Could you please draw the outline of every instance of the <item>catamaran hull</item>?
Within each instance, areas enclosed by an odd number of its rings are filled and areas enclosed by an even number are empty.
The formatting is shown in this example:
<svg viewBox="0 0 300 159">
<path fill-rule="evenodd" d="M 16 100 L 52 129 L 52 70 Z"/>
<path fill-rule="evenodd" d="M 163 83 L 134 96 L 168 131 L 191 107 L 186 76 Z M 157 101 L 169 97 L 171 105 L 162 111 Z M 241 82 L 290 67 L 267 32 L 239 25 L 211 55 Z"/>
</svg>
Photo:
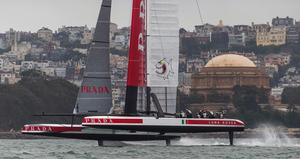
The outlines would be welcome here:
<svg viewBox="0 0 300 159">
<path fill-rule="evenodd" d="M 227 132 L 244 131 L 244 127 L 221 127 L 215 126 L 211 127 L 205 126 L 156 126 L 152 125 L 148 126 L 140 125 L 139 126 L 133 125 L 128 125 L 124 126 L 118 125 L 120 126 L 106 125 L 102 126 L 92 125 L 94 126 L 89 126 L 91 127 L 101 129 L 108 129 L 119 130 L 138 131 L 149 132 L 168 133 L 199 133 L 204 132 L 202 133 L 209 132 Z"/>
<path fill-rule="evenodd" d="M 88 117 L 83 118 L 82 125 L 84 126 L 102 129 L 126 130 L 133 131 L 156 132 L 161 133 L 190 133 L 211 132 L 225 132 L 244 131 L 245 126 L 243 122 L 239 120 L 231 119 L 216 119 L 182 118 L 166 118 L 144 117 L 138 117 L 106 116 L 94 116 Z"/>
<path fill-rule="evenodd" d="M 50 136 L 67 138 L 91 140 L 98 140 L 98 145 L 103 145 L 103 141 L 135 141 L 158 140 L 166 140 L 166 144 L 170 146 L 170 140 L 180 138 L 180 133 L 190 133 L 213 132 L 229 132 L 230 144 L 231 146 L 233 143 L 233 132 L 238 131 L 244 131 L 244 124 L 242 121 L 233 119 L 210 119 L 188 118 L 166 118 L 144 117 L 107 116 L 92 116 L 90 117 L 84 117 L 81 125 L 70 125 L 48 124 L 41 124 L 25 125 L 21 132 L 24 134 L 46 136 Z M 91 128 L 96 128 L 96 130 L 102 130 L 97 133 L 85 132 L 85 130 Z M 169 134 L 167 133 L 175 133 L 175 135 Z M 107 130 L 109 132 L 102 133 Z"/>
<path fill-rule="evenodd" d="M 118 130 L 106 129 L 92 129 L 88 127 L 85 127 L 81 125 L 76 125 L 56 124 L 34 124 L 30 125 L 25 125 L 22 130 L 22 134 L 33 135 L 44 136 L 57 137 L 75 139 L 91 140 L 114 141 L 138 141 L 161 140 L 171 140 L 176 139 L 181 137 L 178 135 L 164 135 L 157 133 L 134 132 Z"/>
<path fill-rule="evenodd" d="M 73 132 L 56 133 L 50 132 L 39 132 L 41 133 L 33 132 L 23 132 L 23 134 L 32 135 L 45 136 L 52 137 L 56 137 L 72 139 L 92 140 L 114 141 L 143 141 L 162 140 L 169 140 L 178 139 L 181 137 L 177 135 L 170 135 L 150 134 L 134 134 L 136 133 L 128 134 L 99 134 L 87 133 L 81 132 L 83 133 Z"/>
</svg>

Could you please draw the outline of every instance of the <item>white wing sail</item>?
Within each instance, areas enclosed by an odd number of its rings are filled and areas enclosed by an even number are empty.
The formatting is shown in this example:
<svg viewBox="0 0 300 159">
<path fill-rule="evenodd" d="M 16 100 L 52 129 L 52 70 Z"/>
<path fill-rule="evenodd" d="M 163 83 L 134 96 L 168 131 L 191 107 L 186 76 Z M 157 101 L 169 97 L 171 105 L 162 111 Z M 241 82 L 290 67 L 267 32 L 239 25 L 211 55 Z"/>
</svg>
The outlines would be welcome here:
<svg viewBox="0 0 300 159">
<path fill-rule="evenodd" d="M 148 18 L 147 32 L 148 36 L 147 41 L 147 74 L 148 72 L 147 81 L 147 86 L 154 87 L 177 87 L 178 83 L 178 69 L 179 47 L 179 34 L 178 11 L 178 0 L 152 0 L 148 2 L 148 10 L 147 14 Z"/>
<path fill-rule="evenodd" d="M 179 33 L 178 10 L 178 0 L 149 0 L 147 6 L 147 49 L 147 86 L 151 88 L 151 92 L 156 94 L 162 107 L 163 111 L 170 113 L 175 113 L 176 109 L 176 100 L 178 80 L 178 72 L 179 50 Z"/>
</svg>

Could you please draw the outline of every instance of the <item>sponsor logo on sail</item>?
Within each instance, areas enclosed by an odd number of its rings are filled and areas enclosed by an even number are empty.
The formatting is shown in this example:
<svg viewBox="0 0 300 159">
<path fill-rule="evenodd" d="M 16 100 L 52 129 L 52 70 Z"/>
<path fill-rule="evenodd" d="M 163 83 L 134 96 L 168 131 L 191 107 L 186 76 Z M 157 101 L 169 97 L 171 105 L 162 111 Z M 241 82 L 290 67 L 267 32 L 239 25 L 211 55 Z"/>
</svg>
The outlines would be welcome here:
<svg viewBox="0 0 300 159">
<path fill-rule="evenodd" d="M 157 76 L 163 78 L 164 80 L 169 79 L 172 75 L 173 77 L 174 73 L 172 65 L 172 59 L 168 60 L 165 58 L 163 58 L 163 59 L 157 62 L 155 66 L 155 72 Z"/>
<path fill-rule="evenodd" d="M 96 94 L 109 94 L 110 92 L 108 87 L 106 86 L 90 86 L 85 85 L 81 86 L 81 93 L 85 93 Z"/>
<path fill-rule="evenodd" d="M 141 28 L 141 32 L 139 33 L 138 40 L 138 49 L 142 54 L 144 51 L 144 28 L 145 30 L 143 22 L 144 23 L 145 21 L 145 4 L 144 0 L 141 0 L 140 3 L 140 9 L 139 16 L 141 19 L 141 24 L 142 22 Z"/>
</svg>

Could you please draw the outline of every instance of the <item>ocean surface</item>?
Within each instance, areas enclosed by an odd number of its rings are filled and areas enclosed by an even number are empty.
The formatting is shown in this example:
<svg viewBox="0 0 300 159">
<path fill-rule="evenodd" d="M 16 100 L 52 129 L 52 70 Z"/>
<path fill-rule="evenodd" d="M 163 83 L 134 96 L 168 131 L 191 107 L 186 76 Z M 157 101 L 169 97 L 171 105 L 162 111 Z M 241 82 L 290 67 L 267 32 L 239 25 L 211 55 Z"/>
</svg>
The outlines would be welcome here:
<svg viewBox="0 0 300 159">
<path fill-rule="evenodd" d="M 139 159 L 165 159 L 169 158 L 174 159 L 194 159 L 223 158 L 227 159 L 236 158 L 242 158 L 246 159 L 259 158 L 263 159 L 268 158 L 272 159 L 293 158 L 300 158 L 300 138 L 256 138 L 248 139 L 250 138 L 234 139 L 235 146 L 228 146 L 228 139 L 208 138 L 209 139 L 191 138 L 185 137 L 176 141 L 172 141 L 172 146 L 165 146 L 165 142 L 160 141 L 150 142 L 126 142 L 127 146 L 115 147 L 99 147 L 96 141 L 73 140 L 63 139 L 43 139 L 25 140 L 21 139 L 9 140 L 0 140 L 0 158 L 9 159 L 60 159 L 72 159 L 76 158 L 91 159 L 130 159 L 134 158 Z"/>
</svg>

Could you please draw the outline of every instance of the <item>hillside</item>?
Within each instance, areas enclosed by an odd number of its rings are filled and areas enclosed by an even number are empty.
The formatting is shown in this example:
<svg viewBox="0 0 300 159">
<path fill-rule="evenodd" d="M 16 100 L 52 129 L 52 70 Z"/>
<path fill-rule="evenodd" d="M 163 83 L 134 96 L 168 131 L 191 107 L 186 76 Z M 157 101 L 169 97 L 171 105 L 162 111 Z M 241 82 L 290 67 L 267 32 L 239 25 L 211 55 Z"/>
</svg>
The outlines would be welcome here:
<svg viewBox="0 0 300 159">
<path fill-rule="evenodd" d="M 29 123 L 44 123 L 48 122 L 53 123 L 70 123 L 70 119 L 63 117 L 35 117 L 31 115 L 36 114 L 41 114 L 42 112 L 49 113 L 72 113 L 74 105 L 75 105 L 78 88 L 74 85 L 64 80 L 58 79 L 47 79 L 43 77 L 24 77 L 21 81 L 14 85 L 0 85 L 0 131 L 7 131 L 12 129 L 19 130 L 24 124 Z"/>
</svg>

